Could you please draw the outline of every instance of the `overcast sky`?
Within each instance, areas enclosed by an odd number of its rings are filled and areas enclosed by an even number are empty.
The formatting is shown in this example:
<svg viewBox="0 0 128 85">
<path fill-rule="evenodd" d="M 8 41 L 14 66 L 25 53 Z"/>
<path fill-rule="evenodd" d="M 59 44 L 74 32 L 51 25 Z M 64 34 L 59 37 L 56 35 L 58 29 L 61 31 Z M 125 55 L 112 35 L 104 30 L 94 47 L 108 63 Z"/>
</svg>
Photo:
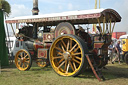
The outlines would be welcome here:
<svg viewBox="0 0 128 85">
<path fill-rule="evenodd" d="M 40 10 L 39 14 L 44 14 L 55 13 L 67 11 L 79 10 L 83 10 L 94 9 L 95 1 L 95 0 L 38 0 L 39 6 L 39 10 Z M 128 0 L 100 0 L 102 2 L 99 3 L 101 3 L 100 7 L 103 8 L 110 8 L 114 9 L 121 15 L 122 19 L 122 21 L 120 23 L 116 24 L 115 30 L 114 31 L 118 32 L 127 31 L 128 33 L 128 24 L 127 26 L 128 20 L 128 5 L 127 7 Z M 5 0 L 7 1 L 11 4 L 11 8 L 12 12 L 10 16 L 11 17 L 23 16 L 27 16 L 32 15 L 32 11 L 31 11 L 33 7 L 33 0 Z M 97 0 L 98 2 L 99 0 Z"/>
</svg>

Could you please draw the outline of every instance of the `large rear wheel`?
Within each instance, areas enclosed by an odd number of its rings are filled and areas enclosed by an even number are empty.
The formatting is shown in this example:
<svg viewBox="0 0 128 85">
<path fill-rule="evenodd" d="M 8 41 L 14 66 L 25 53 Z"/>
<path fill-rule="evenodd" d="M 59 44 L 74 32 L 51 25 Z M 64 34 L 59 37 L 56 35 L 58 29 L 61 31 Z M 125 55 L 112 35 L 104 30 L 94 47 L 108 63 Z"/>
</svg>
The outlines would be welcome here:
<svg viewBox="0 0 128 85">
<path fill-rule="evenodd" d="M 85 56 L 85 54 L 88 49 L 84 47 L 86 47 L 86 43 L 85 43 L 78 37 L 74 35 L 63 35 L 59 37 L 53 42 L 53 43 L 50 49 L 50 62 L 52 67 L 56 73 L 62 76 L 76 76 L 82 72 L 82 71 L 84 67 L 84 70 L 87 63 L 87 59 L 86 61 L 84 54 Z"/>
<path fill-rule="evenodd" d="M 24 71 L 29 70 L 32 64 L 32 60 L 30 55 L 28 51 L 24 49 L 19 50 L 16 54 L 15 59 L 15 64 L 18 69 L 22 71 Z"/>
</svg>

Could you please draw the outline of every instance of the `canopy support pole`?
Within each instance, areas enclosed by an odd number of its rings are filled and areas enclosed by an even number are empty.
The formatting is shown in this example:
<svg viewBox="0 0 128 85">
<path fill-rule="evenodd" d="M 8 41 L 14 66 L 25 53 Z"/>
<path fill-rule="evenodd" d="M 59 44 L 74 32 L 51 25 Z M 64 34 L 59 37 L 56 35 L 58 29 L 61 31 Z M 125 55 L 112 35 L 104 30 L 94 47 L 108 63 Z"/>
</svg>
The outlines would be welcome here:
<svg viewBox="0 0 128 85">
<path fill-rule="evenodd" d="M 113 33 L 115 25 L 115 21 L 114 23 L 111 34 Z"/>
<path fill-rule="evenodd" d="M 111 18 L 110 21 L 110 32 L 109 30 L 110 34 L 112 32 L 111 27 Z"/>
<path fill-rule="evenodd" d="M 103 21 L 103 35 L 105 32 L 105 22 L 106 18 L 104 16 Z"/>
<path fill-rule="evenodd" d="M 15 36 L 16 38 L 16 35 L 13 28 L 12 23 L 10 24 L 12 29 L 13 33 Z"/>
<path fill-rule="evenodd" d="M 98 21 L 101 34 L 103 35 L 102 28 L 101 27 L 99 18 L 96 20 Z"/>
</svg>

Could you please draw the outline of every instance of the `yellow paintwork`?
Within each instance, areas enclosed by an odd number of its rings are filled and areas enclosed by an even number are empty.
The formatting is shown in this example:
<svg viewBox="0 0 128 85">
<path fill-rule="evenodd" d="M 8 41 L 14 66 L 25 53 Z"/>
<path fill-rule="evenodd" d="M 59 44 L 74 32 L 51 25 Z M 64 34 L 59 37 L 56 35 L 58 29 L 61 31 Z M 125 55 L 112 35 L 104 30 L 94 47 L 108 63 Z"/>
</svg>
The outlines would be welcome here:
<svg viewBox="0 0 128 85">
<path fill-rule="evenodd" d="M 43 61 L 42 59 L 38 59 L 35 61 L 40 61 L 36 63 L 38 64 L 37 65 L 40 67 L 45 67 L 46 65 L 46 60 Z"/>
<path fill-rule="evenodd" d="M 126 52 L 127 50 L 128 52 L 128 39 L 122 39 L 122 50 Z"/>
<path fill-rule="evenodd" d="M 64 76 L 71 76 L 77 72 L 78 72 L 80 68 L 82 63 L 82 59 L 84 55 L 82 55 L 82 49 L 80 47 L 79 43 L 73 38 L 69 36 L 65 36 L 61 37 L 55 41 L 51 47 L 50 52 L 50 61 L 53 68 L 59 75 Z M 80 59 L 81 57 L 80 61 L 81 59 L 79 66 L 73 71 L 72 69 L 72 72 L 68 72 L 66 73 L 63 68 L 58 68 L 59 64 L 59 61 L 55 60 L 54 61 L 54 56 L 56 56 L 57 52 L 56 54 L 55 48 L 58 44 L 58 42 L 60 42 L 64 39 L 68 39 L 74 41 L 76 43 L 77 43 L 78 46 L 81 52 L 81 56 Z M 71 55 L 74 54 L 73 51 L 71 52 L 68 51 Z M 66 43 L 65 43 L 66 45 L 68 44 Z M 72 58 L 71 61 L 73 61 Z M 65 60 L 64 59 L 64 61 L 65 61 Z M 62 64 L 62 63 L 61 62 L 61 64 Z M 78 65 L 78 64 L 77 63 L 77 65 Z"/>
</svg>

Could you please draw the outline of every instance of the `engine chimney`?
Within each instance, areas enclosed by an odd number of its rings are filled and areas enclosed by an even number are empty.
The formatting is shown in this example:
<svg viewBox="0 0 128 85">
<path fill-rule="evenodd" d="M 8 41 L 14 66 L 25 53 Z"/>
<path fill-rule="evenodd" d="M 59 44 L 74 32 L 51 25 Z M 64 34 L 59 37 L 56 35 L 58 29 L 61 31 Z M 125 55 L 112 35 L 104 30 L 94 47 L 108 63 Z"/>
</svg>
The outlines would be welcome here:
<svg viewBox="0 0 128 85">
<path fill-rule="evenodd" d="M 38 15 L 39 10 L 38 7 L 38 0 L 33 0 L 33 5 L 32 14 L 34 15 Z"/>
<path fill-rule="evenodd" d="M 38 7 L 38 0 L 33 0 L 33 5 L 32 14 L 34 15 L 38 15 L 39 10 Z M 37 39 L 37 32 L 38 26 L 37 28 L 37 23 L 35 23 L 34 30 L 33 38 L 36 39 Z"/>
</svg>

